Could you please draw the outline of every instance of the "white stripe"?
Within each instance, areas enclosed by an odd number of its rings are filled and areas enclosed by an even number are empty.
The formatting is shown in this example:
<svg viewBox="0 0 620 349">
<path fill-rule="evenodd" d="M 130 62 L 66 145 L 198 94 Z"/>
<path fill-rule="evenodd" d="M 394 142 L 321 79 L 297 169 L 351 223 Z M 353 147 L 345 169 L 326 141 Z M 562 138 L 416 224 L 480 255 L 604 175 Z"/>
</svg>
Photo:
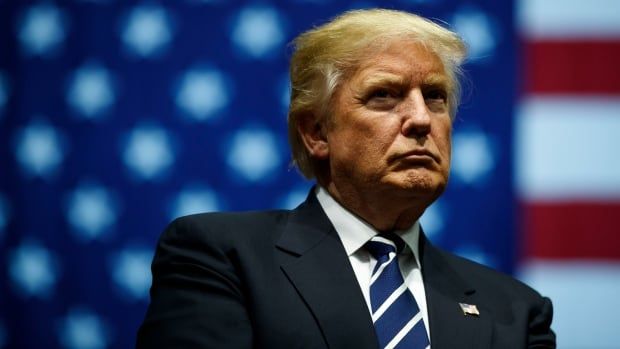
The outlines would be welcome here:
<svg viewBox="0 0 620 349">
<path fill-rule="evenodd" d="M 521 198 L 543 201 L 574 199 L 616 200 L 620 199 L 620 98 L 571 97 L 532 97 L 522 102 L 515 126 L 515 174 L 516 184 Z"/>
<path fill-rule="evenodd" d="M 384 349 L 391 349 L 395 347 L 407 334 L 422 318 L 422 316 L 420 312 L 418 312 L 399 332 L 385 347 Z"/>
<path fill-rule="evenodd" d="M 535 260 L 523 266 L 520 274 L 522 279 L 539 291 L 542 295 L 550 297 L 554 308 L 552 328 L 557 334 L 558 348 L 576 349 L 585 348 L 617 348 L 620 341 L 620 332 L 617 325 L 620 308 L 620 261 L 609 262 L 593 261 L 569 261 Z"/>
<path fill-rule="evenodd" d="M 380 266 L 372 276 L 370 282 L 371 287 L 372 285 L 375 281 L 376 281 L 383 271 L 392 261 L 396 256 L 396 254 L 391 252 L 390 252 L 388 256 L 388 260 L 381 265 Z"/>
<path fill-rule="evenodd" d="M 405 290 L 409 290 L 405 284 L 403 284 L 393 292 L 377 310 L 372 316 L 373 323 L 377 321 L 383 314 Z"/>
<path fill-rule="evenodd" d="M 583 38 L 610 37 L 620 38 L 620 1 L 613 0 L 521 0 L 517 2 L 517 14 L 520 31 L 527 37 L 536 39 L 555 38 Z"/>
</svg>

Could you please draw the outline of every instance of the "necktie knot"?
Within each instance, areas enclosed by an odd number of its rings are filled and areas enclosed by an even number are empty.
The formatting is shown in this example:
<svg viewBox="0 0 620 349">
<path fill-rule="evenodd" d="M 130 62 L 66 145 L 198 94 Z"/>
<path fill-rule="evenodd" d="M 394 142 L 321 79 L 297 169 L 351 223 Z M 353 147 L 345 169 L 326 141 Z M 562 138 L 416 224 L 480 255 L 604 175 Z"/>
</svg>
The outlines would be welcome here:
<svg viewBox="0 0 620 349">
<path fill-rule="evenodd" d="M 377 260 L 381 260 L 389 256 L 389 253 L 397 253 L 401 252 L 404 247 L 404 243 L 400 237 L 395 234 L 386 234 L 382 235 L 378 235 L 372 238 L 367 242 L 365 246 L 369 253 Z"/>
</svg>

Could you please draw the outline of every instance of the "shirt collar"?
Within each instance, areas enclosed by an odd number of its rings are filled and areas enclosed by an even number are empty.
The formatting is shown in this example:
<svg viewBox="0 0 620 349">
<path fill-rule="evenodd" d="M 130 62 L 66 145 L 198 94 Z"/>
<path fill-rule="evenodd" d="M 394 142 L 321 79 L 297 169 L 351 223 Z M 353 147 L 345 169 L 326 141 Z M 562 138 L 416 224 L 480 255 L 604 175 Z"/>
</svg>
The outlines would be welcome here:
<svg viewBox="0 0 620 349">
<path fill-rule="evenodd" d="M 365 245 L 371 238 L 379 234 L 377 230 L 341 205 L 321 186 L 317 186 L 316 191 L 316 196 L 319 202 L 338 234 L 344 246 L 346 252 L 348 256 L 352 255 Z M 409 229 L 393 231 L 400 236 L 413 253 L 419 267 L 420 265 L 418 247 L 420 230 L 418 220 Z"/>
</svg>

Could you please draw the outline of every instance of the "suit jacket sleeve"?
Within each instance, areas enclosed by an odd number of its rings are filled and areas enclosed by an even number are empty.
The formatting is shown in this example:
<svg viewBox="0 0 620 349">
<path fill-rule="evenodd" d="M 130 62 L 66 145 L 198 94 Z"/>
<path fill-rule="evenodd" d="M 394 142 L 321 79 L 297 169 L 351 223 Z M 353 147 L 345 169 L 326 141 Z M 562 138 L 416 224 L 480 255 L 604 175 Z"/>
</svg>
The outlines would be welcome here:
<svg viewBox="0 0 620 349">
<path fill-rule="evenodd" d="M 210 233 L 204 221 L 195 220 L 190 216 L 172 222 L 160 239 L 152 265 L 153 283 L 150 291 L 151 301 L 145 319 L 139 330 L 136 348 L 250 348 L 252 344 L 252 330 L 239 277 L 231 260 L 231 253 L 220 243 L 213 241 L 214 235 Z"/>
</svg>

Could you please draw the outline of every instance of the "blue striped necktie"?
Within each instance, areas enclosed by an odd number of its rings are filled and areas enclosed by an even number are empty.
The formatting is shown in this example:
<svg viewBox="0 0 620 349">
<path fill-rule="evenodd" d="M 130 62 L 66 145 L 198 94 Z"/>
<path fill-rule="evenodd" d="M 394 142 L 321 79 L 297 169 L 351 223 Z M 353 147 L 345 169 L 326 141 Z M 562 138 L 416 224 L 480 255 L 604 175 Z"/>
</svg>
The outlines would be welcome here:
<svg viewBox="0 0 620 349">
<path fill-rule="evenodd" d="M 399 348 L 422 349 L 428 348 L 430 344 L 420 310 L 412 294 L 404 282 L 399 266 L 397 252 L 401 252 L 405 242 L 394 234 L 390 234 L 389 239 L 383 236 L 375 236 L 364 246 L 377 261 L 376 265 L 372 273 L 370 288 L 370 295 L 373 321 L 379 342 L 381 348 Z"/>
</svg>

